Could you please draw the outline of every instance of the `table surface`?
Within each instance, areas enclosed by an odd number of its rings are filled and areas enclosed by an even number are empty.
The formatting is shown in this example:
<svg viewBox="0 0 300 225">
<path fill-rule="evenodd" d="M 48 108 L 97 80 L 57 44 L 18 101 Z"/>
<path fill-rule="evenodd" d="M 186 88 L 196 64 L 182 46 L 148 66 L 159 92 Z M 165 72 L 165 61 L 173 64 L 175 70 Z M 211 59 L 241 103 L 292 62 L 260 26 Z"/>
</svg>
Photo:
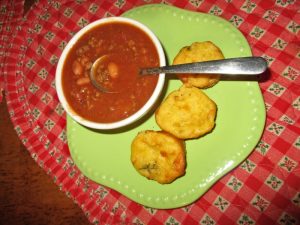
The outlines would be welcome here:
<svg viewBox="0 0 300 225">
<path fill-rule="evenodd" d="M 58 188 L 51 179 L 34 161 L 24 146 L 19 139 L 14 129 L 10 119 L 5 100 L 0 103 L 0 185 L 0 224 L 5 221 L 5 224 L 29 224 L 33 225 L 38 224 L 89 224 L 88 220 L 80 208 L 62 192 Z"/>
<path fill-rule="evenodd" d="M 0 78 L 0 89 L 4 89 L 6 95 L 0 98 L 0 211 L 1 221 L 10 224 L 89 224 L 88 220 L 96 224 L 110 224 L 118 222 L 144 224 L 276 224 L 296 224 L 300 222 L 300 101 L 300 61 L 299 33 L 300 29 L 299 1 L 291 0 L 262 1 L 256 0 L 228 0 L 224 1 L 204 0 L 177 1 L 171 0 L 163 2 L 188 10 L 203 12 L 223 17 L 242 32 L 249 42 L 254 55 L 263 57 L 268 61 L 269 67 L 270 79 L 259 84 L 264 97 L 267 114 L 266 126 L 261 140 L 248 158 L 232 171 L 227 174 L 193 204 L 178 209 L 160 210 L 141 206 L 115 191 L 94 182 L 85 177 L 72 161 L 65 137 L 65 115 L 56 97 L 53 81 L 55 76 L 54 69 L 62 49 L 74 29 L 78 29 L 90 21 L 106 16 L 118 15 L 138 5 L 162 2 L 154 0 L 84 1 L 80 0 L 56 1 L 39 0 L 32 9 L 33 0 L 2 1 L 7 7 L 0 8 L 0 16 L 7 20 L 9 25 L 6 29 L 0 29 L 1 38 L 0 59 L 4 66 Z M 19 14 L 24 4 L 25 10 L 29 12 L 25 18 L 15 21 L 12 15 Z M 7 49 L 9 53 L 3 54 L 3 50 Z M 14 41 L 10 43 L 11 33 Z"/>
</svg>

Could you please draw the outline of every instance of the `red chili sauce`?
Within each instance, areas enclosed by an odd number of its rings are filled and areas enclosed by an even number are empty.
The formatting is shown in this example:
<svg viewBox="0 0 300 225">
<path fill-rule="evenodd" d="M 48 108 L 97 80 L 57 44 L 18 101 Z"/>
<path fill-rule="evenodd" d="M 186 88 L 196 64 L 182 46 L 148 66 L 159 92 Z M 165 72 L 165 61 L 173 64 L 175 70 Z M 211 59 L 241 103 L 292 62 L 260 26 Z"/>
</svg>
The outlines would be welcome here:
<svg viewBox="0 0 300 225">
<path fill-rule="evenodd" d="M 148 35 L 139 28 L 127 23 L 119 22 L 111 22 L 113 23 L 104 24 L 94 28 L 80 38 L 72 48 L 66 58 L 63 68 L 62 81 L 63 91 L 68 103 L 75 112 L 82 117 L 91 121 L 105 123 L 118 121 L 126 118 L 138 111 L 148 100 L 151 96 L 154 90 L 158 80 L 157 76 L 142 76 L 138 74 L 139 68 L 159 66 L 159 57 L 154 44 Z M 92 84 L 89 77 L 90 70 L 93 62 L 100 57 L 105 55 L 109 55 L 105 61 L 105 72 L 98 79 L 105 79 L 105 85 L 119 93 L 104 93 L 96 89 Z"/>
</svg>

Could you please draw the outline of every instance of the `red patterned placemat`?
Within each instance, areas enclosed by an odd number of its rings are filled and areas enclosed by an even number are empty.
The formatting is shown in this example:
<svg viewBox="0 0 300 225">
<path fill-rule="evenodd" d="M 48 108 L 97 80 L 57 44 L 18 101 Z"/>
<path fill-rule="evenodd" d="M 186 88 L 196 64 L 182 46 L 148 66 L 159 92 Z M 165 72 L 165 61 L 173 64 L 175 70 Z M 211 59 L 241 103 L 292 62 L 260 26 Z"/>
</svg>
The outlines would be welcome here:
<svg viewBox="0 0 300 225">
<path fill-rule="evenodd" d="M 56 184 L 81 207 L 91 222 L 98 224 L 114 224 L 122 222 L 126 224 L 245 224 L 295 224 L 300 223 L 300 107 L 300 45 L 299 34 L 300 27 L 299 2 L 292 0 L 260 1 L 238 0 L 216 1 L 212 0 L 162 1 L 164 3 L 191 10 L 209 13 L 225 18 L 242 31 L 249 42 L 255 55 L 264 57 L 269 61 L 270 75 L 268 80 L 260 83 L 267 109 L 267 121 L 263 137 L 251 155 L 238 167 L 218 181 L 213 187 L 193 204 L 178 209 L 160 210 L 144 207 L 130 200 L 113 190 L 95 183 L 84 177 L 74 164 L 70 156 L 67 144 L 65 127 L 66 123 L 64 111 L 59 103 L 56 93 L 54 83 L 56 64 L 64 47 L 73 34 L 88 23 L 105 16 L 118 15 L 138 5 L 162 2 L 147 0 L 89 1 L 78 0 L 70 1 L 54 1 L 40 0 L 29 12 L 24 20 L 18 22 L 12 30 L 11 47 L 7 49 L 3 71 L 4 84 L 7 96 L 7 101 L 11 117 L 18 135 L 34 159 L 53 179 Z"/>
<path fill-rule="evenodd" d="M 1 1 L 0 4 L 0 70 L 0 103 L 1 101 L 3 96 L 2 96 L 5 85 L 4 84 L 4 77 L 6 72 L 4 69 L 4 67 L 6 63 L 5 61 L 8 54 L 10 53 L 9 48 L 13 47 L 11 42 L 10 44 L 11 37 L 15 30 L 16 29 L 18 29 L 18 25 L 23 15 L 23 10 L 24 0 L 21 1 Z"/>
</svg>

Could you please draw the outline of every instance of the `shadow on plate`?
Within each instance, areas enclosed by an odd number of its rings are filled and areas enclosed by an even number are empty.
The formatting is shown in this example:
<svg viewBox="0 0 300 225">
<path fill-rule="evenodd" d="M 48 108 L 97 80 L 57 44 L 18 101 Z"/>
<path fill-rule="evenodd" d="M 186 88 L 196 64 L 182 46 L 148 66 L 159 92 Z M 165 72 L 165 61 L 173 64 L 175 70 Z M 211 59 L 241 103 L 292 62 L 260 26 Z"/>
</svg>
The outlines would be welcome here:
<svg viewBox="0 0 300 225">
<path fill-rule="evenodd" d="M 268 81 L 270 77 L 270 72 L 268 68 L 264 73 L 257 75 L 225 75 L 223 74 L 220 79 L 222 81 L 256 81 L 260 83 Z M 171 80 L 178 80 L 178 78 L 176 74 L 167 74 L 166 77 L 166 79 Z"/>
<path fill-rule="evenodd" d="M 110 130 L 99 130 L 86 127 L 85 128 L 93 132 L 104 134 L 118 134 L 126 132 L 135 128 L 146 122 L 155 112 L 165 97 L 167 89 L 168 89 L 169 82 L 167 80 L 169 79 L 166 79 L 166 81 L 164 85 L 164 87 L 160 96 L 156 103 L 153 106 L 146 115 L 145 115 L 141 118 L 135 122 L 126 126 L 122 127 L 123 128 L 118 128 Z M 79 124 L 79 125 L 84 127 L 84 126 Z"/>
</svg>

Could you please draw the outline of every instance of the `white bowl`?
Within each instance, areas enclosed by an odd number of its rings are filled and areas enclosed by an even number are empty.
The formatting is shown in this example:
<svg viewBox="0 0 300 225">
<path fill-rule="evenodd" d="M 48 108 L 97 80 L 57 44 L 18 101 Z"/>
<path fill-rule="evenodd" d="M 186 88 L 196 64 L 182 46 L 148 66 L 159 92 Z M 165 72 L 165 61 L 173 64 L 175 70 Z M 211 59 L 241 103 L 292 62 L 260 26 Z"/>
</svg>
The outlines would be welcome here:
<svg viewBox="0 0 300 225">
<path fill-rule="evenodd" d="M 97 26 L 101 24 L 109 23 L 114 22 L 125 22 L 135 26 L 139 28 L 145 32 L 151 39 L 155 46 L 159 56 L 159 62 L 160 66 L 166 66 L 165 55 L 163 49 L 160 42 L 154 33 L 147 27 L 141 23 L 132 19 L 121 17 L 109 17 L 107 18 L 100 19 L 89 24 L 83 28 L 77 33 L 73 36 L 64 49 L 59 60 L 56 71 L 56 89 L 58 96 L 60 102 L 65 110 L 74 120 L 83 125 L 87 127 L 95 129 L 106 130 L 120 128 L 126 126 L 135 122 L 148 113 L 158 99 L 163 89 L 165 80 L 165 74 L 159 74 L 158 81 L 153 93 L 145 105 L 141 108 L 135 113 L 128 117 L 122 120 L 110 123 L 100 123 L 91 121 L 84 118 L 75 113 L 69 105 L 64 95 L 62 87 L 62 72 L 65 60 L 69 52 L 75 43 L 87 32 Z"/>
</svg>

